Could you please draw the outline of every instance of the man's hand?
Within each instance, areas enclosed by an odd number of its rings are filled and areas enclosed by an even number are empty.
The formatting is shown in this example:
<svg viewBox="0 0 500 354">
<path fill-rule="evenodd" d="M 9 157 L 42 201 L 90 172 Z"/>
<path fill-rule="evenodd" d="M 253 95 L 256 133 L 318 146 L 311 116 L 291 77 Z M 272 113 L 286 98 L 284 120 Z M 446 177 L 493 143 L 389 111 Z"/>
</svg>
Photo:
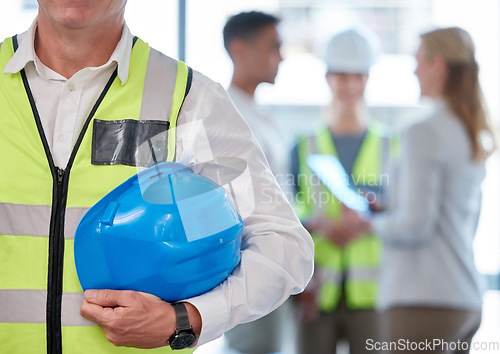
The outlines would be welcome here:
<svg viewBox="0 0 500 354">
<path fill-rule="evenodd" d="M 343 248 L 348 244 L 363 235 L 371 232 L 371 228 L 370 224 L 360 218 L 359 214 L 355 211 L 342 204 L 342 213 L 340 219 L 335 221 L 332 220 L 322 213 L 318 213 L 307 222 L 306 227 L 309 232 L 314 233 L 318 233 L 329 239 L 333 243 L 339 247 Z"/>
<path fill-rule="evenodd" d="M 307 224 L 307 229 L 312 233 L 318 233 L 329 239 L 333 243 L 339 247 L 343 248 L 349 243 L 359 236 L 357 233 L 357 229 L 352 227 L 342 216 L 339 220 L 335 221 L 332 220 L 323 214 L 319 213 L 310 220 Z"/>
<path fill-rule="evenodd" d="M 86 318 L 98 324 L 103 330 L 107 339 L 116 346 L 122 346 L 148 349 L 166 346 L 168 338 L 175 332 L 176 322 L 174 310 L 170 304 L 153 295 L 134 291 L 102 290 L 86 290 L 84 296 L 84 301 L 81 308 L 81 315 Z M 197 310 L 191 304 L 186 303 L 191 323 L 196 334 L 199 335 L 201 327 L 201 318 Z"/>
<path fill-rule="evenodd" d="M 368 221 L 362 219 L 359 214 L 355 211 L 344 206 L 342 212 L 342 217 L 344 224 L 349 227 L 351 232 L 359 237 L 361 235 L 371 234 L 373 232 L 371 225 Z"/>
</svg>

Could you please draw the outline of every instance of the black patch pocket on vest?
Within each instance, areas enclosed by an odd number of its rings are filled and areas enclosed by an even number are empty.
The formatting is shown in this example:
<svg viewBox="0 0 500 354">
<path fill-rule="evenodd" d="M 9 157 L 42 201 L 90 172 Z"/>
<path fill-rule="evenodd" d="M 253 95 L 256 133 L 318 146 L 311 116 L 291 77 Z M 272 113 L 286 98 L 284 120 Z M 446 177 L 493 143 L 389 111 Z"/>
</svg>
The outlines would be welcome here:
<svg viewBox="0 0 500 354">
<path fill-rule="evenodd" d="M 169 127 L 169 122 L 157 120 L 143 120 L 139 121 L 130 119 L 109 121 L 95 119 L 93 127 L 91 163 L 95 165 L 108 165 L 121 164 L 131 166 L 150 167 L 157 163 L 166 161 L 167 155 L 167 131 Z"/>
</svg>

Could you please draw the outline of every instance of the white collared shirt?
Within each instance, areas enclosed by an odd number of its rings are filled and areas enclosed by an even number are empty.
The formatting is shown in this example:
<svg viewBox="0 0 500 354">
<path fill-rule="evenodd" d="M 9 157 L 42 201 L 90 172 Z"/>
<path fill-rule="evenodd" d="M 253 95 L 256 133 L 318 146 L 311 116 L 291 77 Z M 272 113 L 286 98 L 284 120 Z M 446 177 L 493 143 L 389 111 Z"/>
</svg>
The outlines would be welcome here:
<svg viewBox="0 0 500 354">
<path fill-rule="evenodd" d="M 3 73 L 16 73 L 24 68 L 26 73 L 48 143 L 56 166 L 65 169 L 74 144 L 84 123 L 94 103 L 104 88 L 114 70 L 118 66 L 118 75 L 123 85 L 127 80 L 132 42 L 133 38 L 126 25 L 123 30 L 122 37 L 107 63 L 99 67 L 85 68 L 79 71 L 68 79 L 50 69 L 41 62 L 34 50 L 34 41 L 37 25 L 36 18 L 28 31 L 17 36 L 19 47 L 5 68 Z"/>
<path fill-rule="evenodd" d="M 229 278 L 209 292 L 187 300 L 197 308 L 202 318 L 202 329 L 198 346 L 217 338 L 238 324 L 257 319 L 277 308 L 291 295 L 302 291 L 311 277 L 313 269 L 313 245 L 311 237 L 301 224 L 273 176 L 262 151 L 247 125 L 220 84 L 214 82 L 198 72 L 194 71 L 191 89 L 183 105 L 177 122 L 176 161 L 188 165 L 211 161 L 220 157 L 234 157 L 245 161 L 247 169 L 229 185 L 224 186 L 237 203 L 237 208 L 245 223 L 242 239 L 240 263 Z M 108 62 L 101 67 L 83 69 L 67 80 L 46 67 L 35 57 L 33 41 L 36 21 L 28 31 L 18 36 L 19 48 L 5 69 L 5 73 L 15 73 L 25 67 L 29 81 L 56 166 L 66 167 L 71 150 L 83 123 L 114 69 L 118 66 L 118 75 L 123 84 L 127 79 L 131 49 L 132 37 L 126 26 L 119 44 Z"/>
</svg>

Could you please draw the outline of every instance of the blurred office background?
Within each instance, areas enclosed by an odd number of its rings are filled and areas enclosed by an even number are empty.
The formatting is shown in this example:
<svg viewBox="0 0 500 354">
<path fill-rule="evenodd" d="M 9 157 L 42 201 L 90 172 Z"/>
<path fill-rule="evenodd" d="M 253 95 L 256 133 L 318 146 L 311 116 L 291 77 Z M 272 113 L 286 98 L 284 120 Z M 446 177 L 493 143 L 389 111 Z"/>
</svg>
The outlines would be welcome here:
<svg viewBox="0 0 500 354">
<path fill-rule="evenodd" d="M 283 41 L 282 53 L 284 58 L 275 85 L 260 85 L 256 93 L 257 99 L 279 123 L 290 142 L 297 133 L 311 130 L 320 121 L 324 107 L 329 101 L 329 91 L 324 78 L 324 67 L 320 58 L 322 42 L 334 31 L 353 24 L 363 24 L 377 32 L 381 39 L 382 54 L 372 71 L 367 89 L 367 101 L 374 118 L 384 121 L 399 131 L 417 118 L 426 105 L 419 98 L 418 82 L 414 74 L 415 64 L 414 57 L 419 33 L 437 26 L 459 26 L 469 31 L 475 41 L 480 68 L 482 85 L 495 127 L 500 127 L 500 2 L 491 0 L 211 0 L 128 0 L 126 19 L 132 33 L 142 38 L 155 48 L 174 58 L 185 60 L 187 64 L 227 87 L 231 78 L 232 66 L 223 46 L 222 29 L 228 17 L 241 11 L 258 10 L 273 13 L 282 19 L 280 29 Z M 477 267 L 487 280 L 489 290 L 485 294 L 483 325 L 476 336 L 476 341 L 500 341 L 500 160 L 497 152 L 488 162 L 486 179 L 483 184 L 483 208 L 474 247 Z M 4 38 L 26 30 L 36 15 L 37 0 L 10 0 L 0 2 L 0 38 Z M 222 344 L 220 340 L 197 349 L 196 353 L 219 353 Z"/>
</svg>

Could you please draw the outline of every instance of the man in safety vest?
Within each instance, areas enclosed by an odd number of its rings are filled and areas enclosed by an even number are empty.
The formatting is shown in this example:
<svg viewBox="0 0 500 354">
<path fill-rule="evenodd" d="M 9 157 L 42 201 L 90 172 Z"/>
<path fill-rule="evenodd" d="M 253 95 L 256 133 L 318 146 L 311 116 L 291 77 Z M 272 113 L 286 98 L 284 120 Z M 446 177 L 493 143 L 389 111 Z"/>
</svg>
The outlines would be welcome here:
<svg viewBox="0 0 500 354">
<path fill-rule="evenodd" d="M 124 20 L 126 0 L 105 0 L 75 1 L 39 0 L 38 16 L 26 32 L 4 40 L 0 48 L 0 269 L 0 352 L 12 354 L 65 353 L 135 353 L 151 347 L 148 353 L 162 353 L 175 349 L 192 348 L 217 338 L 237 324 L 263 316 L 283 303 L 289 295 L 301 292 L 311 276 L 313 246 L 309 234 L 301 225 L 277 184 L 256 141 L 221 86 L 183 64 L 165 56 L 131 34 Z M 233 199 L 244 222 L 240 263 L 226 281 L 204 294 L 172 304 L 151 295 L 129 290 L 82 290 L 77 277 L 73 255 L 74 234 L 79 221 L 88 209 L 110 191 L 143 168 L 165 161 L 176 161 L 189 166 L 216 160 L 222 156 L 245 161 L 246 169 L 225 187 Z M 263 203 L 260 194 L 253 192 L 264 187 L 273 194 L 273 203 Z"/>
<path fill-rule="evenodd" d="M 374 63 L 376 45 L 371 33 L 364 29 L 350 29 L 336 34 L 329 40 L 324 57 L 327 67 L 326 79 L 332 93 L 333 101 L 327 112 L 327 124 L 312 135 L 300 137 L 292 152 L 292 168 L 296 183 L 296 210 L 315 240 L 315 275 L 305 292 L 296 296 L 301 322 L 298 331 L 298 353 L 334 353 L 338 342 L 344 339 L 348 340 L 351 353 L 364 353 L 366 339 L 376 339 L 376 314 L 374 310 L 377 291 L 377 273 L 379 268 L 381 243 L 375 235 L 359 235 L 352 231 L 352 210 L 343 207 L 342 203 L 323 185 L 307 164 L 307 157 L 311 154 L 326 154 L 336 156 L 344 168 L 349 184 L 370 201 L 373 209 L 378 209 L 383 203 L 383 191 L 389 182 L 388 164 L 394 151 L 393 140 L 381 124 L 369 123 L 367 111 L 364 102 L 364 93 L 370 67 Z"/>
</svg>

